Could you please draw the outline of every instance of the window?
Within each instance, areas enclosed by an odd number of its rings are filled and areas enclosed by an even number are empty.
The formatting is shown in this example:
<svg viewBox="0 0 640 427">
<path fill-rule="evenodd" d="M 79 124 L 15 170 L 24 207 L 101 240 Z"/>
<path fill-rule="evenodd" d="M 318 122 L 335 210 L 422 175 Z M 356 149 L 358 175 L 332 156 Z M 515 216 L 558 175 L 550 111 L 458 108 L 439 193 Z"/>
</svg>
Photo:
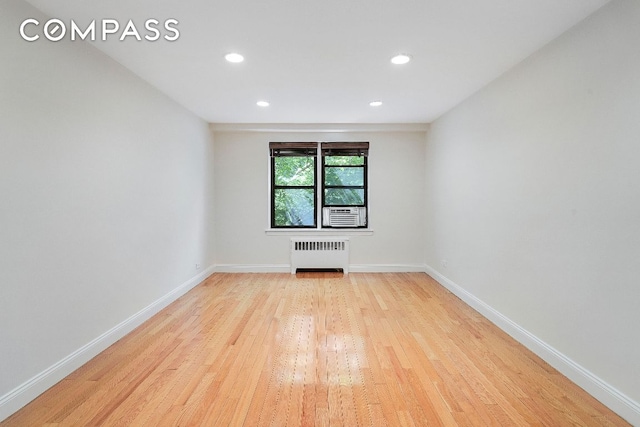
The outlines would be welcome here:
<svg viewBox="0 0 640 427">
<path fill-rule="evenodd" d="M 322 228 L 367 228 L 368 193 L 367 188 L 367 170 L 368 142 L 327 142 L 319 144 L 314 142 L 273 142 L 269 145 L 271 157 L 271 228 L 318 228 L 318 224 L 322 223 Z M 317 160 L 320 153 L 321 159 L 320 166 Z"/>
<path fill-rule="evenodd" d="M 317 211 L 316 207 L 317 191 L 316 171 L 317 167 L 317 143 L 270 143 L 271 159 L 271 228 L 317 228 Z"/>
<path fill-rule="evenodd" d="M 323 175 L 323 207 L 330 206 L 355 206 L 366 207 L 367 203 L 366 185 L 367 167 L 365 152 L 366 148 L 349 147 L 347 143 L 322 143 Z"/>
</svg>

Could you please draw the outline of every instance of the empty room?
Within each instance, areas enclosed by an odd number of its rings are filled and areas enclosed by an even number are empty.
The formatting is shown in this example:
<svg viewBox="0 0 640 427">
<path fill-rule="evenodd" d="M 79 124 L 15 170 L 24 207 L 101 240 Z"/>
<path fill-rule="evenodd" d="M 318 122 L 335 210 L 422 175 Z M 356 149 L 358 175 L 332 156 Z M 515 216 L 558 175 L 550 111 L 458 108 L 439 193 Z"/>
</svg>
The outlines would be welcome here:
<svg viewBox="0 0 640 427">
<path fill-rule="evenodd" d="M 640 2 L 629 0 L 244 1 L 2 0 L 0 10 L 0 426 L 24 426 L 640 426 Z"/>
</svg>

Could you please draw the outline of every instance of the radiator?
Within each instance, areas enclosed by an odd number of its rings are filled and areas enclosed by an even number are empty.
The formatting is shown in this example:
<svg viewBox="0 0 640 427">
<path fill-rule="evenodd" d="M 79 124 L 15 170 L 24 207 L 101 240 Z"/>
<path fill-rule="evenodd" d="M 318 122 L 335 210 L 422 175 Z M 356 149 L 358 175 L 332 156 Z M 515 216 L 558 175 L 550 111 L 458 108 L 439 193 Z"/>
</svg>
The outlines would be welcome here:
<svg viewBox="0 0 640 427">
<path fill-rule="evenodd" d="M 313 238 L 291 238 L 291 274 L 295 274 L 298 268 L 321 269 L 342 269 L 344 274 L 348 274 L 349 266 L 349 237 L 315 237 Z"/>
</svg>

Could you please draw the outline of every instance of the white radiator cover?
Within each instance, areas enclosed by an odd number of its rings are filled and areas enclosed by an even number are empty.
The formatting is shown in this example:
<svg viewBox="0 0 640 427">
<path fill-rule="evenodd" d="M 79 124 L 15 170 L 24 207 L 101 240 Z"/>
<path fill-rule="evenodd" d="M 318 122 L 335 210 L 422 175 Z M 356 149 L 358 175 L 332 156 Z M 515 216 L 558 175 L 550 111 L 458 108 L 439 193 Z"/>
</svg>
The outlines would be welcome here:
<svg viewBox="0 0 640 427">
<path fill-rule="evenodd" d="M 350 250 L 348 237 L 328 237 L 307 237 L 291 238 L 291 274 L 295 274 L 298 268 L 338 269 L 342 269 L 345 275 L 349 273 L 349 252 Z"/>
</svg>

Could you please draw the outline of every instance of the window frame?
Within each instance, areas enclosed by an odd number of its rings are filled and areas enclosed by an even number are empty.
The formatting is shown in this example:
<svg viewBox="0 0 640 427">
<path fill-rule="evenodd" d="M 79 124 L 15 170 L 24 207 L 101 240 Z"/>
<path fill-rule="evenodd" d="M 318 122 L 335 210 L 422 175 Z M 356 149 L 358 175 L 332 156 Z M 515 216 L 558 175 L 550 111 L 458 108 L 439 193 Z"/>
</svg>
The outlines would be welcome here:
<svg viewBox="0 0 640 427">
<path fill-rule="evenodd" d="M 350 143 L 332 142 L 326 142 L 321 144 L 321 154 L 322 158 L 321 165 L 321 177 L 322 181 L 321 194 L 321 208 L 358 207 L 365 208 L 365 224 L 357 227 L 349 227 L 355 229 L 367 229 L 369 225 L 368 216 L 369 209 L 368 196 L 368 154 L 369 142 L 354 142 Z M 332 168 L 345 168 L 362 169 L 363 181 L 362 185 L 327 185 L 326 180 L 327 170 Z M 363 203 L 359 204 L 328 204 L 326 198 L 326 189 L 355 189 L 363 191 Z M 362 157 L 362 165 L 326 165 L 326 157 Z M 345 227 L 333 227 L 329 225 L 320 224 L 322 229 L 342 229 Z"/>
<path fill-rule="evenodd" d="M 369 230 L 369 199 L 368 158 L 369 142 L 270 142 L 270 206 L 269 210 L 270 218 L 269 222 L 271 230 L 293 230 L 310 231 L 333 230 L 337 231 L 362 230 Z M 276 225 L 276 189 L 310 189 L 313 188 L 314 198 L 314 225 Z M 276 185 L 276 158 L 285 156 L 305 156 L 313 157 L 314 167 L 314 186 L 288 186 Z M 357 207 L 365 209 L 366 217 L 365 225 L 354 227 L 334 227 L 322 224 L 322 210 L 326 207 Z M 326 168 L 361 168 L 363 172 L 363 186 L 343 186 L 325 185 Z M 326 204 L 326 189 L 363 189 L 363 203 L 355 205 L 330 205 Z M 325 158 L 331 156 L 356 156 L 363 157 L 363 165 L 326 165 Z M 318 162 L 319 156 L 323 158 Z M 303 150 L 305 154 L 300 154 Z"/>
<path fill-rule="evenodd" d="M 271 199 L 270 214 L 270 224 L 272 229 L 318 229 L 318 210 L 317 201 L 318 197 L 317 160 L 317 145 L 311 146 L 312 143 L 270 143 L 271 182 L 270 199 Z M 287 190 L 302 189 L 313 189 L 314 211 L 312 225 L 276 225 L 276 190 L 279 189 Z M 285 186 L 276 184 L 276 157 L 313 157 L 313 163 L 314 182 L 312 186 Z"/>
</svg>

